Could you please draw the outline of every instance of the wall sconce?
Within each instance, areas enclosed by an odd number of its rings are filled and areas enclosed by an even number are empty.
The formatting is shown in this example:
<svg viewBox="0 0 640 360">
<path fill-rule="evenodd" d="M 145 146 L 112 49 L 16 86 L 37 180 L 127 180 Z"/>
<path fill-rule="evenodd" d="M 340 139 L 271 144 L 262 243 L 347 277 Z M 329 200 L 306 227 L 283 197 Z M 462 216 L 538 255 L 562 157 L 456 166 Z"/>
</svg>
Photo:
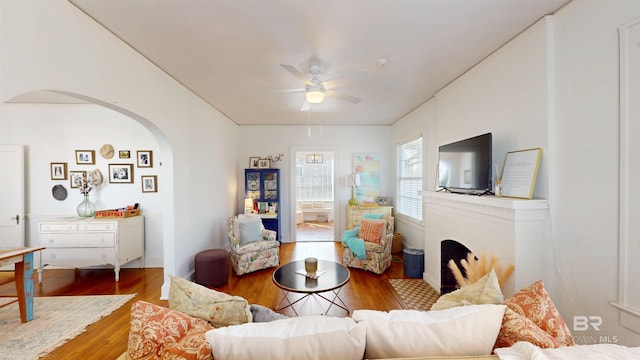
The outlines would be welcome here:
<svg viewBox="0 0 640 360">
<path fill-rule="evenodd" d="M 254 207 L 252 198 L 245 198 L 244 203 L 244 214 L 251 214 L 253 210 Z"/>
<path fill-rule="evenodd" d="M 354 173 L 352 174 L 351 174 L 352 194 L 351 198 L 348 202 L 348 204 L 352 206 L 356 206 L 358 202 L 355 196 L 356 192 L 356 187 L 361 185 L 360 175 L 358 173 Z"/>
</svg>

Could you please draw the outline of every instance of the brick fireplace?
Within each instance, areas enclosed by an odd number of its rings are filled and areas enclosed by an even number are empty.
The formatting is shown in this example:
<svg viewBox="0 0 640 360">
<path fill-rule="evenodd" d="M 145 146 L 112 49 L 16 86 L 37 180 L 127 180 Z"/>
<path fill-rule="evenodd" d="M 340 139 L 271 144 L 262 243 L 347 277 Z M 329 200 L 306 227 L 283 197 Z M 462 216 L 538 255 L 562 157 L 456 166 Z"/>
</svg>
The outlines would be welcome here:
<svg viewBox="0 0 640 360">
<path fill-rule="evenodd" d="M 543 245 L 550 237 L 550 226 L 547 200 L 529 200 L 431 192 L 423 192 L 425 237 L 425 280 L 436 289 L 440 289 L 442 285 L 441 262 L 441 241 L 449 239 L 454 239 L 477 255 L 484 253 L 498 256 L 503 266 L 510 263 L 515 265 L 515 272 L 503 287 L 505 297 L 512 295 L 516 290 L 526 286 L 542 278 L 543 261 L 542 256 Z"/>
</svg>

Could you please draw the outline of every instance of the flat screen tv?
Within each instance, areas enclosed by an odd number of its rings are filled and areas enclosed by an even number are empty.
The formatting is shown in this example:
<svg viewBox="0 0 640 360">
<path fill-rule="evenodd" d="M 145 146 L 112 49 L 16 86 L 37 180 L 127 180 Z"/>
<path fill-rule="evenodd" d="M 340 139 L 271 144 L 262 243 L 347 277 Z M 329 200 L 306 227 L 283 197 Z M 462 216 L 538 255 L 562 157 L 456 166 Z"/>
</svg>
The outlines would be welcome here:
<svg viewBox="0 0 640 360">
<path fill-rule="evenodd" d="M 445 190 L 450 192 L 480 195 L 491 193 L 492 155 L 492 133 L 487 133 L 478 136 L 439 146 L 438 174 L 437 185 L 439 191 Z"/>
</svg>

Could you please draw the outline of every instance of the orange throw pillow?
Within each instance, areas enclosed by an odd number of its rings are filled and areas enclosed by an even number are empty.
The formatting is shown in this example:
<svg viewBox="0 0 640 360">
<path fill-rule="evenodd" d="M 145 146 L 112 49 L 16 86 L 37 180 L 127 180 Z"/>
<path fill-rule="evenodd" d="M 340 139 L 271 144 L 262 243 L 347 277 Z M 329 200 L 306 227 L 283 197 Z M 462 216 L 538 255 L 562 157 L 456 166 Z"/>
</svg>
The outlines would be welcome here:
<svg viewBox="0 0 640 360">
<path fill-rule="evenodd" d="M 366 241 L 379 244 L 384 233 L 384 227 L 386 223 L 386 220 L 376 220 L 364 219 L 361 221 L 361 225 L 358 237 Z"/>
<path fill-rule="evenodd" d="M 508 347 L 519 341 L 527 341 L 543 348 L 566 346 L 574 345 L 574 340 L 565 322 L 545 289 L 542 281 L 538 281 L 527 287 L 520 290 L 504 302 L 507 307 L 500 332 L 495 347 Z M 537 327 L 540 331 L 532 328 Z"/>
</svg>

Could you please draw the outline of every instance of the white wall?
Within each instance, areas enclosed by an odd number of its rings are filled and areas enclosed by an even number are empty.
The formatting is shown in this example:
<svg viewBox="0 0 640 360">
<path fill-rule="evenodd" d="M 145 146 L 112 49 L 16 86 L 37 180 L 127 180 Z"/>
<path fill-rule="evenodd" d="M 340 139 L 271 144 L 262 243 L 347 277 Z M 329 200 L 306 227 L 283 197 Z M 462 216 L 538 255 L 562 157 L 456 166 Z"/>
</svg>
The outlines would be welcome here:
<svg viewBox="0 0 640 360">
<path fill-rule="evenodd" d="M 362 127 L 340 126 L 323 126 L 322 129 L 317 125 L 311 127 L 311 137 L 308 136 L 306 124 L 298 126 L 240 126 L 242 144 L 237 152 L 239 192 L 236 200 L 239 208 L 242 208 L 244 192 L 244 168 L 248 167 L 250 157 L 265 157 L 272 155 L 284 154 L 283 160 L 276 163 L 272 167 L 281 169 L 281 187 L 284 191 L 281 195 L 281 241 L 286 242 L 292 241 L 292 232 L 295 225 L 295 206 L 291 193 L 291 164 L 296 151 L 318 150 L 325 151 L 330 150 L 336 152 L 335 163 L 335 196 L 334 217 L 336 232 L 339 236 L 346 228 L 346 210 L 347 202 L 351 195 L 351 186 L 345 182 L 345 177 L 353 171 L 352 158 L 354 153 L 380 153 L 381 185 L 381 196 L 391 195 L 395 176 L 394 159 L 394 150 L 391 144 L 390 128 L 385 126 L 366 126 Z"/>
<path fill-rule="evenodd" d="M 619 105 L 618 27 L 640 16 L 640 2 L 633 0 L 610 2 L 591 0 L 574 0 L 557 14 L 536 25 L 467 73 L 436 96 L 436 141 L 428 145 L 426 168 L 432 168 L 437 160 L 432 155 L 440 144 L 489 131 L 494 132 L 494 161 L 500 163 L 507 151 L 543 146 L 543 158 L 534 197 L 549 199 L 552 237 L 549 243 L 542 243 L 545 259 L 544 282 L 547 289 L 579 343 L 612 342 L 633 346 L 640 346 L 640 335 L 619 325 L 617 310 L 608 302 L 617 300 L 618 268 L 618 119 Z M 599 330 L 573 331 L 574 316 L 600 316 L 603 322 Z M 415 119 L 407 117 L 394 124 L 394 129 L 403 128 L 404 133 L 423 129 L 424 124 L 414 123 Z"/>
<path fill-rule="evenodd" d="M 164 159 L 163 186 L 161 193 L 165 283 L 162 290 L 163 298 L 168 295 L 168 273 L 188 278 L 193 270 L 193 256 L 202 249 L 226 246 L 226 219 L 237 211 L 237 166 L 238 128 L 235 124 L 182 86 L 64 0 L 32 0 L 28 1 L 0 1 L 0 104 L 18 95 L 41 90 L 59 91 L 82 97 L 125 114 L 139 122 L 153 134 L 159 146 L 158 156 Z"/>
<path fill-rule="evenodd" d="M 1 108 L 0 127 L 0 143 L 26 144 L 26 188 L 28 192 L 25 206 L 27 221 L 25 239 L 27 245 L 38 244 L 38 222 L 53 217 L 75 216 L 77 204 L 83 199 L 79 191 L 70 187 L 70 180 L 50 180 L 50 162 L 66 162 L 68 171 L 88 171 L 99 169 L 103 175 L 103 184 L 91 191 L 90 198 L 96 205 L 96 209 L 112 209 L 138 203 L 145 218 L 145 266 L 150 267 L 162 267 L 163 262 L 162 203 L 160 196 L 164 185 L 162 176 L 158 177 L 159 193 L 142 193 L 140 179 L 141 175 L 157 175 L 163 161 L 159 151 L 159 145 L 151 133 L 139 123 L 124 115 L 97 105 L 7 104 Z M 108 167 L 109 163 L 134 164 L 134 184 L 110 184 L 108 178 Z M 136 150 L 153 150 L 153 168 L 136 168 Z M 95 165 L 77 165 L 75 161 L 75 150 L 95 150 Z M 52 187 L 59 184 L 67 188 L 68 197 L 60 202 L 52 197 Z M 98 152 L 103 144 L 112 144 L 116 152 L 112 159 L 104 159 Z M 130 150 L 131 159 L 119 159 L 117 150 Z"/>
<path fill-rule="evenodd" d="M 583 0 L 572 2 L 554 17 L 555 62 L 557 77 L 556 87 L 556 120 L 551 134 L 555 139 L 554 165 L 550 196 L 553 227 L 553 243 L 546 249 L 549 260 L 548 275 L 545 280 L 553 293 L 555 301 L 570 324 L 573 316 L 601 316 L 603 321 L 600 331 L 574 332 L 579 341 L 590 342 L 609 339 L 628 345 L 640 345 L 640 334 L 619 326 L 618 311 L 608 302 L 617 300 L 618 274 L 618 228 L 619 94 L 619 27 L 640 16 L 640 2 L 636 0 L 621 0 L 613 2 Z M 640 154 L 635 154 L 632 161 L 637 161 Z"/>
</svg>

